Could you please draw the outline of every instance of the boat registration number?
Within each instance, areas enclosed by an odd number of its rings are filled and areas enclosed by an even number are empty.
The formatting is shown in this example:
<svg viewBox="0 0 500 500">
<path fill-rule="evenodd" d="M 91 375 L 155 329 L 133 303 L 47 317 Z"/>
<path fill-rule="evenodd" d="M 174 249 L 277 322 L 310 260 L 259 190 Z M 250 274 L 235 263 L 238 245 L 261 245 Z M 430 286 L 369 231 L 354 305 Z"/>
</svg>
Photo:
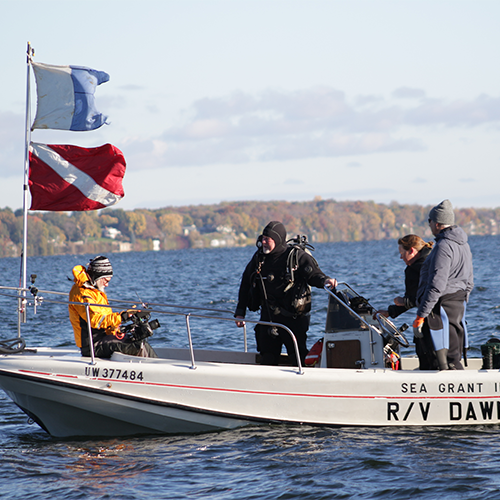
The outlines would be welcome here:
<svg viewBox="0 0 500 500">
<path fill-rule="evenodd" d="M 92 367 L 85 367 L 85 374 L 87 377 L 98 378 L 104 378 L 136 381 L 143 381 L 143 371 L 128 370 L 108 368 Z"/>
</svg>

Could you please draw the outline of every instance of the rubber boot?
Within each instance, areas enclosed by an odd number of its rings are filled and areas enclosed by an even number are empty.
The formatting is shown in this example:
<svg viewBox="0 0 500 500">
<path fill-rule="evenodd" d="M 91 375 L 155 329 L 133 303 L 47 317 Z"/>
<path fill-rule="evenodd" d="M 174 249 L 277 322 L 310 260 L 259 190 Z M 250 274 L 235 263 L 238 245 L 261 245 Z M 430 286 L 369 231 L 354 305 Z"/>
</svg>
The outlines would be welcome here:
<svg viewBox="0 0 500 500">
<path fill-rule="evenodd" d="M 449 369 L 447 357 L 448 351 L 448 349 L 441 349 L 436 351 L 436 355 L 438 363 L 438 369 L 441 370 L 447 370 Z"/>
</svg>

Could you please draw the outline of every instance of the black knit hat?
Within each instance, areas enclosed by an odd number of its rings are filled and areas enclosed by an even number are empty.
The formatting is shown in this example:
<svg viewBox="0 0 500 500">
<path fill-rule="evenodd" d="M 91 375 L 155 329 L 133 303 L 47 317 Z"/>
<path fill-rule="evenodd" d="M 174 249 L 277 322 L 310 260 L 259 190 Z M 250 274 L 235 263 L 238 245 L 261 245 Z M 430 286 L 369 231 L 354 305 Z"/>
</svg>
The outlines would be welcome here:
<svg viewBox="0 0 500 500">
<path fill-rule="evenodd" d="M 94 284 L 98 279 L 107 277 L 111 278 L 113 275 L 113 270 L 110 262 L 108 258 L 104 256 L 97 256 L 89 262 L 87 269 L 87 273 L 91 279 Z"/>
</svg>

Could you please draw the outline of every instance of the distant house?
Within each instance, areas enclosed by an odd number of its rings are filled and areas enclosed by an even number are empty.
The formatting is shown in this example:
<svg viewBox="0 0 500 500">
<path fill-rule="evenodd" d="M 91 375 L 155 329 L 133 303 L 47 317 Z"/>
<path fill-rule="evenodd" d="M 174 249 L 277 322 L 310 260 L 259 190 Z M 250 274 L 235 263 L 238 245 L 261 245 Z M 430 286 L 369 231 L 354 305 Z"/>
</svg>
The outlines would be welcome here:
<svg viewBox="0 0 500 500">
<path fill-rule="evenodd" d="M 216 231 L 220 233 L 226 234 L 230 234 L 234 232 L 233 228 L 232 228 L 228 226 L 220 225 L 216 227 Z"/>
<path fill-rule="evenodd" d="M 117 249 L 114 251 L 121 252 L 128 252 L 132 251 L 132 244 L 129 242 L 118 242 L 113 244 L 113 245 L 117 245 Z"/>
<path fill-rule="evenodd" d="M 184 226 L 182 229 L 184 237 L 185 236 L 187 236 L 192 232 L 197 230 L 196 226 L 193 224 L 189 226 Z"/>
<path fill-rule="evenodd" d="M 211 247 L 222 247 L 227 245 L 227 244 L 226 240 L 222 239 L 212 239 L 210 242 Z"/>
<path fill-rule="evenodd" d="M 105 227 L 102 232 L 103 237 L 106 238 L 115 239 L 122 234 L 121 231 L 113 227 Z"/>
</svg>

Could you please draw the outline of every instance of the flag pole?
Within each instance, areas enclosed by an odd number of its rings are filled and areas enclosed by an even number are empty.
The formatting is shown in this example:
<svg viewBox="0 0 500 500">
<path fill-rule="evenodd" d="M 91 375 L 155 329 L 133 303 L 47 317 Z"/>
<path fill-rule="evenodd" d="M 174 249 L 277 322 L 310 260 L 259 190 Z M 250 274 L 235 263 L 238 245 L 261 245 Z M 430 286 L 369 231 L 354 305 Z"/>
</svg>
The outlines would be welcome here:
<svg viewBox="0 0 500 500">
<path fill-rule="evenodd" d="M 20 294 L 18 312 L 18 336 L 21 337 L 21 323 L 26 322 L 26 297 L 27 275 L 27 241 L 28 219 L 27 215 L 28 207 L 28 189 L 29 167 L 29 151 L 31 136 L 31 114 L 30 91 L 30 73 L 32 58 L 34 54 L 34 50 L 31 46 L 31 42 L 27 42 L 27 73 L 26 96 L 26 111 L 25 134 L 24 178 L 23 187 L 23 232 L 22 255 L 22 278 L 21 286 L 23 290 Z"/>
</svg>

